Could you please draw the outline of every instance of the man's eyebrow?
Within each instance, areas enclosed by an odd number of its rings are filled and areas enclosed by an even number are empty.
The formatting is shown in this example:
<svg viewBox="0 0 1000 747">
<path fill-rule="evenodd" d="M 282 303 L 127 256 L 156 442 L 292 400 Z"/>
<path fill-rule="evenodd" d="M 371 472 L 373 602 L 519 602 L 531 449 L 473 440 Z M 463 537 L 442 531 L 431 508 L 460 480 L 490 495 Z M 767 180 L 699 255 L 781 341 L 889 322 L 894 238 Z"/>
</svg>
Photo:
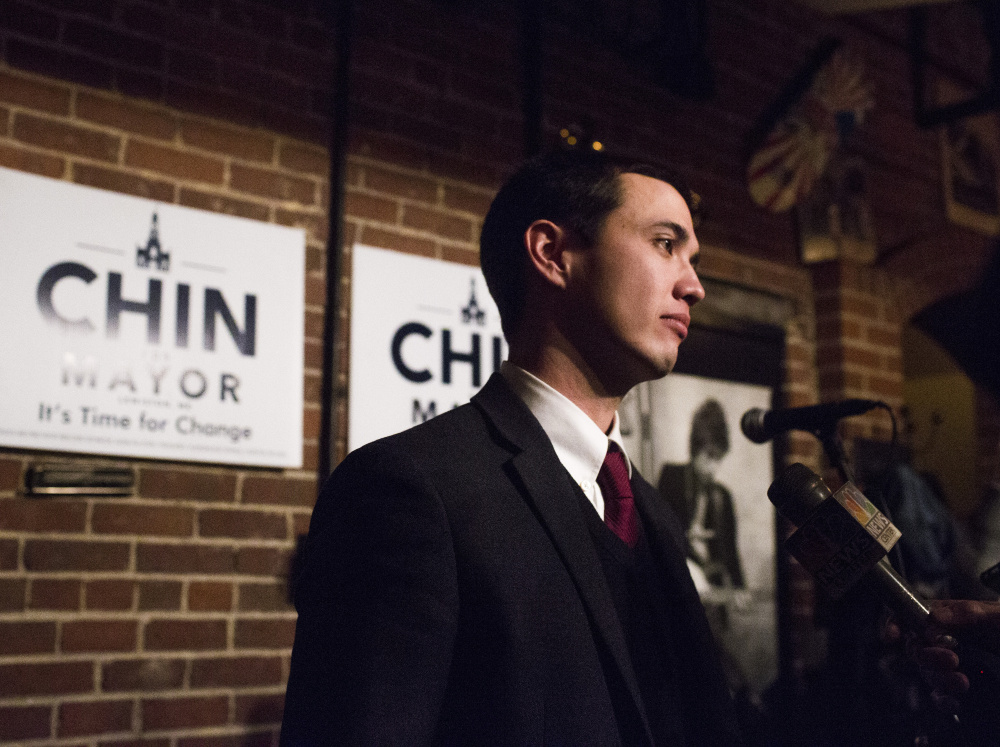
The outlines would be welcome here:
<svg viewBox="0 0 1000 747">
<path fill-rule="evenodd" d="M 681 225 L 673 221 L 661 221 L 652 224 L 652 228 L 663 228 L 671 230 L 675 233 L 678 242 L 686 242 L 690 237 L 689 231 Z"/>
</svg>

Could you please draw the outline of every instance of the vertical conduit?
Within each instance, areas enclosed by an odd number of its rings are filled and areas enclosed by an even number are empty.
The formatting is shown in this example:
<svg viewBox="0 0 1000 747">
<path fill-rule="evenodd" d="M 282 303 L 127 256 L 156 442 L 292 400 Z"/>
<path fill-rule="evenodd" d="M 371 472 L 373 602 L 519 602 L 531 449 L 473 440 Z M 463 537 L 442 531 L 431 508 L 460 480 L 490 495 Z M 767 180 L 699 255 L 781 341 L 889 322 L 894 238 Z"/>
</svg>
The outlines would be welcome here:
<svg viewBox="0 0 1000 747">
<path fill-rule="evenodd" d="M 334 84 L 331 90 L 333 119 L 330 146 L 330 198 L 328 208 L 329 227 L 325 261 L 326 301 L 324 313 L 320 427 L 318 465 L 318 483 L 320 487 L 332 471 L 339 428 L 336 408 L 338 396 L 337 383 L 340 361 L 336 346 L 339 328 L 340 295 L 344 233 L 344 201 L 350 106 L 350 82 L 354 0 L 327 0 L 325 6 L 328 18 L 336 30 L 336 44 Z"/>
<path fill-rule="evenodd" d="M 529 158 L 540 153 L 542 149 L 543 130 L 542 57 L 542 24 L 544 20 L 544 0 L 522 0 L 521 7 L 522 106 L 523 120 L 523 141 L 525 158 Z"/>
</svg>

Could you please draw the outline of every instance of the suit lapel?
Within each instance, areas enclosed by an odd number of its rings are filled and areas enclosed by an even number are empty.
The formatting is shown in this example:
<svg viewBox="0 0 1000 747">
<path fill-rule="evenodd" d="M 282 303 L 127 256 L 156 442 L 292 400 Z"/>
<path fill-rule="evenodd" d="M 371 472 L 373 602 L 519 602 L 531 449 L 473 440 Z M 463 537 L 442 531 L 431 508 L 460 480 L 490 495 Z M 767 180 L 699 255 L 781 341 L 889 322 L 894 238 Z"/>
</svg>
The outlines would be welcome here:
<svg viewBox="0 0 1000 747">
<path fill-rule="evenodd" d="M 650 744 L 652 738 L 622 629 L 617 616 L 605 576 L 588 530 L 579 510 L 579 499 L 544 430 L 517 395 L 513 393 L 499 374 L 495 374 L 472 400 L 494 425 L 514 451 L 510 464 L 521 483 L 519 488 L 551 539 L 577 589 L 597 634 L 606 646 L 624 681 L 640 715 Z"/>
</svg>

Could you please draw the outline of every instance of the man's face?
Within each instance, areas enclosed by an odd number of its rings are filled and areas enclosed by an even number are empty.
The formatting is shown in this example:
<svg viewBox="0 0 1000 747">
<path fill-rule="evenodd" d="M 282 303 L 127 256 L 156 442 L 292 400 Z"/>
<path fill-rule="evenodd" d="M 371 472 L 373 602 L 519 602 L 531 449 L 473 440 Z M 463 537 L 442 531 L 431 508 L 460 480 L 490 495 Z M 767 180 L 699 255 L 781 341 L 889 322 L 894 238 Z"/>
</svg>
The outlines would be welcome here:
<svg viewBox="0 0 1000 747">
<path fill-rule="evenodd" d="M 664 181 L 628 172 L 620 176 L 623 203 L 608 215 L 592 246 L 575 246 L 569 251 L 568 302 L 564 319 L 573 343 L 609 393 L 621 396 L 639 382 L 662 377 L 672 369 L 676 361 L 679 343 L 687 336 L 691 306 L 705 296 L 694 266 L 698 251 L 691 214 L 679 191 Z"/>
<path fill-rule="evenodd" d="M 692 459 L 692 467 L 697 477 L 704 482 L 712 482 L 714 479 L 722 460 L 724 453 L 713 449 L 707 449 L 697 453 Z"/>
</svg>

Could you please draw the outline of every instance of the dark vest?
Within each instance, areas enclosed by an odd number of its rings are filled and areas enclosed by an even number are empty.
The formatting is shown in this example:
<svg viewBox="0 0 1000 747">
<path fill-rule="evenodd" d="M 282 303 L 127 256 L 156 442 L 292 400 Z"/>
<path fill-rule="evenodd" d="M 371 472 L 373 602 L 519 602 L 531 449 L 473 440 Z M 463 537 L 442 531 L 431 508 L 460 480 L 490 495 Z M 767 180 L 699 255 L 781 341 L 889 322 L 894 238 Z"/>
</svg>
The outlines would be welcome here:
<svg viewBox="0 0 1000 747">
<path fill-rule="evenodd" d="M 674 645 L 666 599 L 644 531 L 641 531 L 636 547 L 630 548 L 606 526 L 592 505 L 580 491 L 581 507 L 609 586 L 616 611 L 625 636 L 641 697 L 656 745 L 681 746 L 687 744 L 681 723 L 694 715 L 684 712 L 683 700 L 680 696 Z M 642 726 L 628 693 L 615 667 L 609 667 L 607 661 L 604 667 L 623 743 L 628 745 L 642 743 Z"/>
</svg>

